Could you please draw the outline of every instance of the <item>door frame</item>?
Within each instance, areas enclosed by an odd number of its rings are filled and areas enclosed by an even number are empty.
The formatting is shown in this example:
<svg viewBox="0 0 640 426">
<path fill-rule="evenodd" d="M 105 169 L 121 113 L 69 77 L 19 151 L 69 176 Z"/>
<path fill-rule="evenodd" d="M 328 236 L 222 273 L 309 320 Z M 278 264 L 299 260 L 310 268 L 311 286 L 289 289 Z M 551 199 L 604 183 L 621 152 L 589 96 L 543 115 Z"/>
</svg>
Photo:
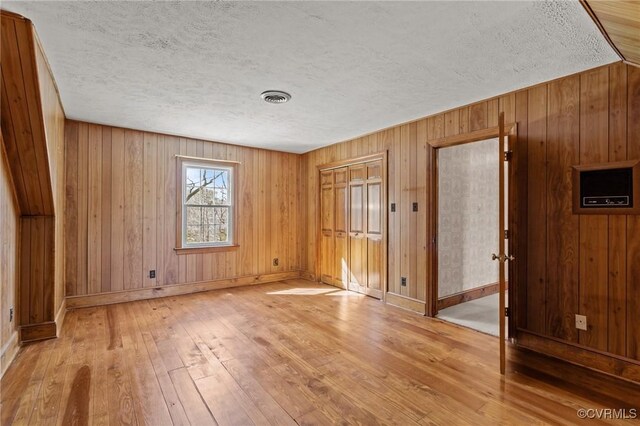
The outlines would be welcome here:
<svg viewBox="0 0 640 426">
<path fill-rule="evenodd" d="M 510 262 L 508 269 L 509 292 L 508 297 L 509 315 L 507 319 L 509 339 L 515 338 L 518 306 L 517 304 L 521 271 L 526 264 L 526 258 L 521 249 L 522 245 L 518 240 L 519 232 L 518 233 L 519 224 L 522 220 L 520 212 L 527 211 L 519 203 L 517 168 L 519 168 L 517 151 L 519 147 L 517 139 L 517 122 L 504 125 L 504 134 L 509 140 L 509 148 L 512 152 L 510 162 L 508 181 L 508 223 L 509 237 L 507 241 L 508 252 L 516 258 L 515 262 Z M 438 201 L 438 149 L 477 142 L 500 137 L 500 127 L 496 126 L 485 129 L 453 136 L 440 138 L 429 142 L 431 153 L 431 180 L 432 184 L 431 223 L 432 248 L 431 265 L 432 272 L 428 292 L 431 302 L 428 306 L 428 316 L 435 317 L 438 312 L 438 212 L 439 208 Z"/>
<path fill-rule="evenodd" d="M 382 207 L 383 237 L 382 242 L 383 246 L 382 267 L 383 271 L 382 276 L 382 297 L 380 300 L 385 301 L 388 290 L 388 208 L 388 150 L 382 151 L 370 154 L 322 164 L 316 166 L 316 177 L 317 181 L 316 200 L 317 205 L 316 214 L 316 249 L 315 280 L 321 282 L 322 248 L 322 236 L 321 197 L 322 187 L 320 177 L 322 171 L 337 169 L 354 165 L 363 164 L 371 161 L 382 160 L 382 199 L 381 203 Z M 349 223 L 349 213 L 347 210 L 347 223 Z M 350 249 L 349 244 L 347 248 L 349 255 Z M 347 191 L 347 197 L 351 196 Z"/>
</svg>

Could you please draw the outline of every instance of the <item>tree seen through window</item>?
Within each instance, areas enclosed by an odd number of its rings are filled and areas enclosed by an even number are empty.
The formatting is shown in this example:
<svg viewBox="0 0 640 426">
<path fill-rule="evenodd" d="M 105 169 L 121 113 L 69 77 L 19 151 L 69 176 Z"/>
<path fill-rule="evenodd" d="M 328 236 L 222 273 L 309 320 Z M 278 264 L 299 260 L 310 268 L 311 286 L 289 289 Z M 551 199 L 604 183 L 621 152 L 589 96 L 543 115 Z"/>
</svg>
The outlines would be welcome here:
<svg viewBox="0 0 640 426">
<path fill-rule="evenodd" d="M 212 243 L 229 243 L 230 195 L 230 170 L 197 166 L 186 166 L 184 199 L 186 218 L 186 244 Z"/>
</svg>

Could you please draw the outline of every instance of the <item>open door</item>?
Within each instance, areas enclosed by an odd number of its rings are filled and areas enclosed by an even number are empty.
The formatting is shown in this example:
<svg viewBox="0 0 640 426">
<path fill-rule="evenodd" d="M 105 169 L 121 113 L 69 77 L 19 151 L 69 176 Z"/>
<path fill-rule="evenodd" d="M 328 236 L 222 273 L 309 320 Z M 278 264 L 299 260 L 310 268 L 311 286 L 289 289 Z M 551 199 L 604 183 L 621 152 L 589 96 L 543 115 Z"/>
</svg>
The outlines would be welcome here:
<svg viewBox="0 0 640 426">
<path fill-rule="evenodd" d="M 506 136 L 505 132 L 504 113 L 500 113 L 499 118 L 499 186 L 499 234 L 498 249 L 499 253 L 492 255 L 493 260 L 497 261 L 499 266 L 499 340 L 500 362 L 500 373 L 504 375 L 506 367 L 506 334 L 506 326 L 505 322 L 506 316 L 506 287 L 509 269 L 508 262 L 514 260 L 514 257 L 508 253 L 508 248 L 506 241 L 508 234 L 507 228 L 509 209 L 509 193 L 508 189 L 509 181 L 509 161 L 511 154 L 509 140 Z"/>
</svg>

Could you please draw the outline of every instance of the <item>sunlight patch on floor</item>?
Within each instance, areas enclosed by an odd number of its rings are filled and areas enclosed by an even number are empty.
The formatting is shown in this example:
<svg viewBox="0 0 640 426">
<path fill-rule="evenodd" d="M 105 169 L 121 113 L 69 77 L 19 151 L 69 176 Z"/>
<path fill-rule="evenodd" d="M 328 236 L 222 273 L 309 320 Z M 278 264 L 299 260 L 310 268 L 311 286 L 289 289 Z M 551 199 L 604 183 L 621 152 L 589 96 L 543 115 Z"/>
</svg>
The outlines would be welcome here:
<svg viewBox="0 0 640 426">
<path fill-rule="evenodd" d="M 320 295 L 335 292 L 335 289 L 319 288 L 294 288 L 290 289 L 282 290 L 278 291 L 268 292 L 265 294 L 274 295 Z"/>
<path fill-rule="evenodd" d="M 351 297 L 365 297 L 365 295 L 351 291 L 345 290 L 339 290 L 333 292 L 329 294 L 326 295 L 328 296 L 332 296 Z"/>
</svg>

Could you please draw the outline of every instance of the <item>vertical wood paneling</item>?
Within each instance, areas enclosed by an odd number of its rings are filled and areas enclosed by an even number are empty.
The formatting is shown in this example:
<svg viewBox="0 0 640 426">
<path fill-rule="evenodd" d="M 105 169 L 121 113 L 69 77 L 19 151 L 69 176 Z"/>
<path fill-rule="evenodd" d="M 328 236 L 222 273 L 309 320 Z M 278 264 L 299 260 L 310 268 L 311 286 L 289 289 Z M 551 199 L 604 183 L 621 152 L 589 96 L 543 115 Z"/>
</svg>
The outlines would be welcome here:
<svg viewBox="0 0 640 426">
<path fill-rule="evenodd" d="M 487 128 L 488 124 L 488 107 L 487 102 L 481 102 L 470 106 L 469 111 L 469 130 L 474 131 L 483 129 Z"/>
<path fill-rule="evenodd" d="M 55 320 L 55 314 L 58 308 L 54 303 L 55 293 L 58 277 L 56 273 L 56 268 L 63 265 L 56 265 L 55 246 L 56 232 L 55 234 L 56 219 L 52 216 L 45 216 L 41 218 L 44 230 L 41 234 L 40 240 L 42 243 L 43 259 L 43 275 L 42 282 L 43 288 L 42 305 L 42 321 L 46 322 Z"/>
<path fill-rule="evenodd" d="M 571 166 L 579 163 L 580 121 L 579 113 L 580 79 L 577 75 L 548 83 L 548 105 L 547 192 L 547 333 L 552 336 L 575 342 L 577 338 L 574 317 L 578 310 L 579 268 L 579 218 L 572 213 L 571 184 Z"/>
<path fill-rule="evenodd" d="M 13 250 L 13 266 L 6 262 L 0 266 L 4 271 L 0 275 L 3 312 L 0 327 L 3 333 L 20 325 L 34 325 L 54 320 L 55 313 L 61 305 L 64 297 L 64 246 L 63 242 L 64 212 L 67 189 L 64 185 L 64 114 L 53 78 L 31 22 L 13 14 L 2 11 L 1 27 L 2 101 L 2 151 L 3 179 L 11 173 L 7 188 L 16 187 L 2 192 L 2 227 L 6 226 L 6 236 L 17 236 L 18 226 L 12 228 L 11 215 L 20 215 L 20 227 L 24 232 L 19 241 L 2 240 L 2 252 Z M 0 339 L 3 351 L 0 374 L 14 353 L 5 353 L 8 335 L 3 334 Z M 15 308 L 17 316 L 9 328 L 4 327 L 4 320 L 9 317 L 5 308 Z M 19 306 L 15 306 L 15 292 L 20 294 Z M 6 275 L 19 268 L 19 276 Z M 17 204 L 20 209 L 9 211 Z M 6 289 L 9 284 L 14 289 Z M 77 267 L 77 263 L 69 266 Z"/>
<path fill-rule="evenodd" d="M 409 190 L 408 194 L 409 198 L 406 208 L 409 212 L 410 217 L 408 225 L 409 236 L 408 241 L 408 248 L 409 266 L 408 275 L 409 291 L 408 295 L 412 298 L 417 298 L 418 294 L 417 263 L 419 250 L 417 244 L 418 239 L 417 230 L 418 213 L 420 208 L 418 204 L 418 212 L 413 211 L 413 203 L 417 202 L 417 188 L 418 184 L 417 179 L 417 154 L 418 150 L 417 135 L 417 123 L 414 122 L 409 125 L 409 137 L 410 151 L 408 174 Z"/>
<path fill-rule="evenodd" d="M 30 324 L 30 311 L 31 277 L 31 265 L 32 257 L 30 252 L 31 248 L 31 221 L 27 220 L 21 220 L 19 233 L 20 243 L 19 248 L 20 252 L 19 273 L 19 289 L 18 293 L 20 302 L 20 306 L 18 312 L 20 316 L 20 324 Z"/>
<path fill-rule="evenodd" d="M 87 240 L 88 236 L 88 169 L 87 165 L 89 160 L 88 153 L 88 129 L 89 125 L 85 123 L 79 123 L 78 130 L 78 187 L 77 191 L 78 197 L 78 224 L 76 237 L 77 255 L 77 266 L 76 289 L 72 294 L 87 294 L 88 286 L 87 262 L 88 252 Z"/>
<path fill-rule="evenodd" d="M 111 287 L 111 255 L 112 191 L 112 135 L 111 128 L 107 127 L 102 127 L 102 146 L 101 161 L 102 161 L 100 194 L 101 198 L 101 243 L 102 241 L 101 253 L 102 257 L 101 262 L 101 292 L 110 291 Z"/>
<path fill-rule="evenodd" d="M 401 292 L 400 281 L 401 274 L 400 253 L 401 253 L 399 236 L 401 227 L 401 211 L 400 207 L 401 201 L 400 193 L 401 183 L 400 174 L 402 157 L 400 152 L 399 141 L 400 128 L 396 127 L 385 132 L 383 136 L 385 147 L 389 152 L 388 163 L 388 179 L 389 177 L 388 189 L 389 207 L 393 202 L 396 206 L 396 212 L 390 212 L 390 207 L 386 208 L 389 213 L 388 233 L 397 237 L 388 239 L 388 291 L 398 294 Z"/>
<path fill-rule="evenodd" d="M 606 350 L 608 345 L 607 339 L 608 325 L 607 304 L 608 282 L 608 217 L 604 215 L 582 215 L 579 222 L 580 226 L 579 236 L 580 240 L 579 312 L 588 315 L 588 330 L 579 332 L 579 343 L 601 350 Z M 607 162 L 609 157 L 608 136 L 609 68 L 601 68 L 580 75 L 580 164 Z"/>
<path fill-rule="evenodd" d="M 498 98 L 487 101 L 487 127 L 494 127 L 498 126 L 499 107 L 499 100 Z M 509 124 L 511 122 L 505 121 L 505 124 Z M 506 116 L 505 119 L 506 121 Z"/>
<path fill-rule="evenodd" d="M 505 124 L 516 123 L 516 93 L 511 93 L 506 95 L 499 98 L 499 112 L 505 112 Z M 520 134 L 520 130 L 518 133 Z"/>
<path fill-rule="evenodd" d="M 181 256 L 181 260 L 184 259 L 186 260 L 184 272 L 185 280 L 184 282 L 197 282 L 197 258 L 202 254 L 186 254 L 188 255 Z M 182 138 L 186 147 L 185 154 L 189 156 L 196 157 L 198 156 L 197 151 L 197 141 L 190 139 Z M 218 264 L 218 269 L 225 267 L 226 259 L 225 255 L 225 262 Z M 224 154 L 220 154 L 220 158 L 224 158 Z"/>
<path fill-rule="evenodd" d="M 445 114 L 445 136 L 453 136 L 459 134 L 460 130 L 460 114 L 458 110 L 450 111 Z M 425 137 L 426 140 L 426 134 Z"/>
<path fill-rule="evenodd" d="M 459 133 L 461 134 L 468 133 L 469 131 L 469 107 L 464 107 L 459 109 L 460 121 L 460 129 Z"/>
<path fill-rule="evenodd" d="M 164 285 L 180 283 L 179 268 L 179 257 L 174 250 L 176 241 L 176 222 L 177 220 L 175 212 L 177 203 L 176 198 L 177 188 L 176 173 L 175 173 L 177 161 L 175 156 L 180 153 L 180 142 L 179 138 L 171 136 L 163 136 L 165 147 L 165 172 L 160 182 L 164 181 L 163 189 L 164 191 L 164 206 L 165 212 L 170 212 L 165 217 L 165 222 L 163 230 L 163 251 Z"/>
<path fill-rule="evenodd" d="M 546 331 L 546 319 L 545 310 L 547 301 L 546 288 L 547 264 L 546 260 L 547 214 L 547 189 L 546 185 L 547 173 L 547 86 L 539 86 L 528 91 L 527 116 L 519 116 L 528 123 L 528 132 L 526 138 L 520 139 L 527 143 L 528 157 L 528 176 L 527 180 L 528 214 L 527 234 L 528 238 L 527 263 L 527 306 L 536 306 L 544 308 L 540 310 L 528 310 L 527 321 L 527 326 L 529 330 L 542 333 Z"/>
<path fill-rule="evenodd" d="M 88 285 L 87 292 L 91 294 L 102 292 L 102 286 L 101 282 L 102 274 L 102 243 L 101 239 L 102 233 L 102 207 L 101 203 L 102 199 L 102 130 L 101 126 L 91 124 L 88 127 L 88 158 L 92 160 L 87 162 L 88 175 L 87 198 L 87 247 L 88 251 L 87 264 L 87 277 Z"/>
<path fill-rule="evenodd" d="M 428 242 L 428 217 L 430 210 L 429 205 L 427 188 L 429 187 L 428 176 L 428 164 L 430 164 L 428 153 L 427 132 L 427 120 L 424 119 L 417 122 L 416 135 L 417 150 L 416 155 L 416 201 L 418 202 L 419 210 L 417 214 L 416 235 L 416 292 L 416 298 L 420 300 L 426 300 L 427 279 L 429 275 L 428 266 L 429 265 L 427 252 Z M 459 123 L 457 118 L 455 118 L 456 126 L 455 132 L 459 131 Z M 456 110 L 455 117 L 460 117 Z"/>
<path fill-rule="evenodd" d="M 124 223 L 124 267 L 123 271 L 124 277 L 124 289 L 133 289 L 142 287 L 142 254 L 143 214 L 143 178 L 144 174 L 143 165 L 143 133 L 137 131 L 125 130 L 124 137 Z"/>
<path fill-rule="evenodd" d="M 116 128 L 111 129 L 112 147 L 112 158 L 111 189 L 112 193 L 111 216 L 111 274 L 110 291 L 118 291 L 124 289 L 125 221 L 125 149 L 124 129 Z M 67 163 L 73 160 L 68 158 Z"/>
<path fill-rule="evenodd" d="M 65 204 L 64 227 L 65 231 L 64 235 L 65 259 L 64 265 L 65 275 L 65 294 L 75 294 L 77 288 L 78 252 L 78 247 L 77 243 L 78 239 L 79 224 L 78 219 L 78 157 L 79 153 L 78 146 L 78 137 L 79 125 L 75 122 L 69 122 L 65 127 Z"/>
<path fill-rule="evenodd" d="M 149 271 L 157 269 L 157 252 L 155 248 L 157 245 L 157 223 L 156 192 L 158 185 L 157 167 L 158 141 L 158 134 L 144 133 L 143 138 L 144 147 L 143 164 L 144 181 L 143 188 L 143 239 L 142 243 L 143 251 L 143 264 L 141 278 L 144 287 L 153 287 L 158 283 L 157 274 L 155 279 L 150 278 Z"/>
<path fill-rule="evenodd" d="M 627 226 L 627 325 L 626 329 L 627 351 L 627 356 L 636 359 L 640 359 L 640 216 L 629 216 Z M 628 99 L 627 104 L 628 141 L 627 150 L 629 159 L 640 159 L 640 67 L 627 66 L 628 79 L 627 84 Z"/>
<path fill-rule="evenodd" d="M 67 218 L 66 246 L 72 249 L 67 256 L 69 295 L 91 294 L 238 277 L 245 275 L 285 272 L 299 269 L 295 247 L 299 230 L 297 216 L 299 212 L 298 179 L 300 156 L 254 149 L 71 121 L 67 121 L 67 203 L 72 214 Z M 175 253 L 177 192 L 176 155 L 180 153 L 207 158 L 240 161 L 238 180 L 240 191 L 238 202 L 239 237 L 240 247 L 237 251 L 179 255 Z M 156 270 L 156 279 L 149 279 L 149 270 Z M 272 266 L 273 257 L 279 257 L 279 266 Z M 83 235 L 88 244 L 79 245 Z M 82 261 L 89 268 L 78 265 Z"/>
<path fill-rule="evenodd" d="M 608 290 L 608 330 L 607 334 L 608 342 L 607 351 L 622 356 L 626 356 L 626 332 L 619 332 L 626 329 L 626 317 L 627 281 L 626 260 L 627 247 L 626 242 L 627 216 L 610 215 L 609 219 Z M 609 161 L 615 161 L 627 160 L 627 66 L 621 63 L 610 67 L 609 92 Z"/>
<path fill-rule="evenodd" d="M 529 296 L 529 266 L 528 262 L 529 256 L 529 242 L 531 237 L 529 233 L 529 214 L 530 209 L 528 196 L 529 157 L 529 126 L 528 117 L 529 91 L 520 91 L 514 94 L 512 101 L 502 100 L 511 96 L 501 97 L 501 111 L 505 112 L 505 120 L 516 123 L 518 127 L 518 138 L 515 151 L 517 166 L 516 172 L 517 176 L 518 220 L 518 226 L 513 233 L 513 238 L 517 248 L 517 258 L 515 263 L 517 272 L 518 282 L 521 283 L 516 290 L 515 299 L 510 296 L 510 304 L 515 300 L 516 327 L 527 328 L 527 320 L 530 312 L 526 309 Z M 543 319 L 537 323 L 540 332 L 544 331 L 544 315 L 537 314 L 537 319 Z M 539 307 L 543 313 L 547 302 L 541 299 Z M 544 287 L 539 280 L 536 285 L 544 292 Z M 547 277 L 543 267 L 542 280 Z M 539 246 L 544 248 L 546 242 L 542 241 Z M 546 139 L 546 119 L 545 121 L 545 141 Z"/>
<path fill-rule="evenodd" d="M 166 162 L 165 160 L 166 156 L 165 151 L 167 145 L 162 135 L 157 135 L 156 178 L 154 183 L 156 186 L 155 192 L 156 196 L 156 228 L 151 231 L 155 233 L 156 243 L 156 257 L 155 264 L 156 276 L 155 285 L 163 285 L 165 282 L 165 271 L 164 267 L 165 263 L 164 259 L 165 255 L 164 236 L 166 224 L 166 216 L 170 215 L 171 211 L 166 211 L 165 206 L 165 188 L 164 177 L 169 169 L 165 169 Z"/>
<path fill-rule="evenodd" d="M 45 273 L 45 258 L 46 254 L 45 249 L 45 223 L 41 216 L 22 220 L 29 223 L 30 231 L 30 239 L 23 238 L 22 243 L 30 248 L 29 254 L 31 266 L 30 271 L 30 283 L 29 302 L 30 306 L 29 319 L 29 323 L 39 323 L 44 321 L 43 309 L 44 303 Z"/>
<path fill-rule="evenodd" d="M 8 313 L 10 308 L 14 308 L 14 319 L 10 322 L 7 314 L 0 316 L 0 345 L 4 352 L 0 358 L 0 373 L 4 372 L 11 359 L 10 354 L 12 350 L 9 343 L 16 332 L 20 313 L 20 302 L 17 298 L 18 294 L 20 257 L 19 246 L 20 242 L 19 238 L 20 226 L 19 208 L 10 174 L 10 167 L 3 148 L 4 142 L 0 133 L 0 261 L 0 310 L 4 313 Z"/>
<path fill-rule="evenodd" d="M 403 125 L 400 129 L 400 147 L 401 165 L 399 169 L 401 186 L 400 198 L 400 202 L 396 207 L 396 211 L 400 213 L 400 257 L 400 267 L 401 277 L 407 278 L 407 285 L 400 288 L 400 294 L 406 296 L 411 295 L 409 290 L 412 285 L 410 274 L 411 226 L 410 222 L 412 213 L 411 210 L 411 196 L 410 191 L 411 187 L 410 176 L 411 149 L 410 130 L 410 125 Z"/>
</svg>

